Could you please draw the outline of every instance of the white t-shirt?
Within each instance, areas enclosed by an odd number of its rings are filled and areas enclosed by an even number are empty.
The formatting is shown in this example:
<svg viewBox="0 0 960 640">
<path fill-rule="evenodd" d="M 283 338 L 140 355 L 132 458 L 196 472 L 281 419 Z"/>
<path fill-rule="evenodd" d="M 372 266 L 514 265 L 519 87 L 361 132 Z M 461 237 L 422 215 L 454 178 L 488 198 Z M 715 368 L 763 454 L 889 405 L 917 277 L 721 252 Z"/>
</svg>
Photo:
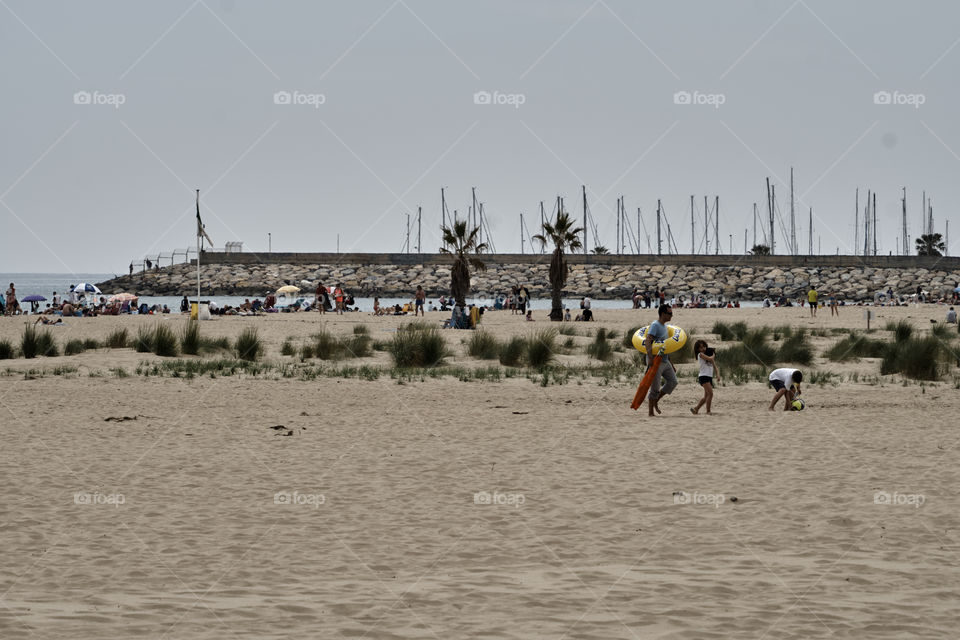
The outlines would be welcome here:
<svg viewBox="0 0 960 640">
<path fill-rule="evenodd" d="M 788 368 L 780 368 L 775 370 L 770 374 L 769 379 L 771 381 L 778 380 L 783 383 L 785 388 L 789 388 L 793 383 L 793 373 L 798 369 Z"/>
<path fill-rule="evenodd" d="M 706 376 L 713 377 L 714 373 L 714 368 L 713 364 L 707 361 L 702 358 L 702 354 L 698 354 L 697 357 L 699 364 L 699 376 Z"/>
<path fill-rule="evenodd" d="M 591 307 L 591 301 L 589 297 L 585 297 L 583 303 L 583 309 L 590 309 Z"/>
</svg>

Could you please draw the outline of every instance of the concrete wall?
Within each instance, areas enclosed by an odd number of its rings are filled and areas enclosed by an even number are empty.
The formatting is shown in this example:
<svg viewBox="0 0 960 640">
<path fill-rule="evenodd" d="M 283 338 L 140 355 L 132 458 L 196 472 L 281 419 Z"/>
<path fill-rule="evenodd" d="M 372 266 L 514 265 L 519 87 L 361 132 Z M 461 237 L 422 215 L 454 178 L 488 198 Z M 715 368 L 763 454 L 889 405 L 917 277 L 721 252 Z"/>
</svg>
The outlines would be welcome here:
<svg viewBox="0 0 960 640">
<path fill-rule="evenodd" d="M 798 267 L 822 267 L 918 268 L 949 271 L 960 268 L 960 257 L 878 256 L 872 257 L 835 255 L 813 256 L 691 255 L 611 255 L 601 256 L 577 254 L 567 254 L 569 265 L 591 264 L 637 266 L 664 265 L 706 266 L 742 266 L 787 268 Z M 450 256 L 442 254 L 365 253 L 237 253 L 205 252 L 202 258 L 202 264 L 320 264 L 333 266 L 340 264 L 394 265 L 444 265 L 450 263 Z M 549 254 L 485 254 L 482 259 L 491 264 L 537 264 L 549 262 Z"/>
</svg>

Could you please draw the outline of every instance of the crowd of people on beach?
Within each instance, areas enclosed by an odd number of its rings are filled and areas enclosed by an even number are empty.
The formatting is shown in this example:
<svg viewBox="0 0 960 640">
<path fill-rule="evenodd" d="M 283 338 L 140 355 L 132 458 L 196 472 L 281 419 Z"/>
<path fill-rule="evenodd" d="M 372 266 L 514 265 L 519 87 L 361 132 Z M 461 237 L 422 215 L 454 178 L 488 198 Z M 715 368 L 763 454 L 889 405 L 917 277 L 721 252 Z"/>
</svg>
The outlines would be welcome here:
<svg viewBox="0 0 960 640">
<path fill-rule="evenodd" d="M 92 317 L 102 315 L 117 315 L 129 313 L 150 314 L 171 313 L 168 305 L 156 305 L 138 304 L 139 296 L 126 296 L 122 299 L 108 299 L 104 296 L 99 296 L 76 291 L 72 284 L 67 288 L 67 293 L 63 296 L 54 291 L 51 299 L 41 309 L 41 305 L 47 299 L 40 295 L 28 296 L 23 300 L 30 305 L 29 311 L 23 308 L 17 296 L 15 284 L 11 282 L 2 301 L 0 299 L 0 314 L 9 316 L 14 315 L 31 315 L 69 317 Z"/>
<path fill-rule="evenodd" d="M 436 301 L 428 300 L 426 290 L 419 284 L 409 302 L 382 306 L 379 297 L 374 297 L 373 314 L 377 316 L 389 315 L 400 316 L 404 315 L 425 316 L 425 312 L 450 312 L 451 316 L 444 325 L 454 327 L 475 327 L 476 323 L 470 321 L 475 307 L 479 316 L 488 311 L 510 310 L 511 315 L 521 315 L 527 321 L 535 321 L 531 309 L 532 298 L 526 284 L 519 283 L 511 286 L 508 292 L 496 295 L 489 301 L 479 300 L 458 310 L 454 299 L 441 295 Z M 214 300 L 208 303 L 209 312 L 214 315 L 258 315 L 262 313 L 312 311 L 341 314 L 360 311 L 352 294 L 346 291 L 341 283 L 329 287 L 317 282 L 313 299 L 276 292 L 266 292 L 264 298 L 246 299 L 239 305 L 218 305 Z M 846 306 L 902 306 L 919 303 L 960 304 L 960 283 L 955 283 L 951 291 L 932 292 L 919 287 L 911 294 L 896 293 L 889 286 L 886 291 L 877 291 L 872 301 L 847 302 L 834 290 L 823 299 L 813 285 L 806 293 L 797 292 L 764 298 L 761 307 L 807 307 L 815 317 L 818 308 L 830 308 L 832 315 L 839 315 L 839 308 Z M 43 296 L 28 296 L 23 304 L 29 303 L 29 314 L 80 316 L 135 314 L 166 314 L 172 311 L 165 305 L 139 303 L 140 294 L 126 295 L 117 299 L 74 291 L 74 285 L 70 285 L 63 297 L 54 292 L 52 299 L 41 308 Z M 718 294 L 712 298 L 706 292 L 683 295 L 668 295 L 666 289 L 658 286 L 651 290 L 636 286 L 631 295 L 632 309 L 650 309 L 665 305 L 675 308 L 697 309 L 710 308 L 741 308 L 740 300 Z M 0 315 L 18 315 L 28 313 L 19 300 L 14 283 L 10 283 L 5 295 L 0 301 Z M 591 321 L 595 319 L 589 295 L 580 299 L 580 311 L 575 315 L 567 308 L 563 308 L 563 319 L 567 321 Z M 185 295 L 180 306 L 180 313 L 191 313 L 190 303 Z M 300 289 L 291 287 L 298 295 Z"/>
</svg>

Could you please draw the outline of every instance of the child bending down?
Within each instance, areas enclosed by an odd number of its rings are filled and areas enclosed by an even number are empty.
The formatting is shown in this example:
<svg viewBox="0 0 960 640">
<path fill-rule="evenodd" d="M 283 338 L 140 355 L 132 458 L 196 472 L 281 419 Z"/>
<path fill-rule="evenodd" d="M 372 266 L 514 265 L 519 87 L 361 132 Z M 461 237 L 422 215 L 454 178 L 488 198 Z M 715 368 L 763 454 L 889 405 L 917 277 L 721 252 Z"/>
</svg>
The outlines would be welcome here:
<svg viewBox="0 0 960 640">
<path fill-rule="evenodd" d="M 701 407 L 706 406 L 706 414 L 710 415 L 713 396 L 713 380 L 714 376 L 719 377 L 720 373 L 719 368 L 715 361 L 714 350 L 708 347 L 706 341 L 702 340 L 697 340 L 694 345 L 694 349 L 699 367 L 698 383 L 702 386 L 704 393 L 703 397 L 696 406 L 690 409 L 693 414 L 697 415 Z"/>
<path fill-rule="evenodd" d="M 770 404 L 769 408 L 771 411 L 775 409 L 776 405 L 781 398 L 785 398 L 785 402 L 784 411 L 789 411 L 795 398 L 799 396 L 801 392 L 800 385 L 803 379 L 802 373 L 799 369 L 785 368 L 775 369 L 770 375 L 769 380 L 770 385 L 776 392 L 773 399 Z"/>
</svg>

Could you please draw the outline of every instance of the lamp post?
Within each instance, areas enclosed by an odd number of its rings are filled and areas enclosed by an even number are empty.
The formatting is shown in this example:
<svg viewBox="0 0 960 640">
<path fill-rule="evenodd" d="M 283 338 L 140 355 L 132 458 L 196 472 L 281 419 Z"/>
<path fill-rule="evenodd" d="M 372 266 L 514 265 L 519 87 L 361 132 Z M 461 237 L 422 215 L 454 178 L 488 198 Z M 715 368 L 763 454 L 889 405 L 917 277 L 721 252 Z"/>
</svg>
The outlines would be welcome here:
<svg viewBox="0 0 960 640">
<path fill-rule="evenodd" d="M 268 253 L 272 253 L 272 234 L 268 232 Z"/>
</svg>

